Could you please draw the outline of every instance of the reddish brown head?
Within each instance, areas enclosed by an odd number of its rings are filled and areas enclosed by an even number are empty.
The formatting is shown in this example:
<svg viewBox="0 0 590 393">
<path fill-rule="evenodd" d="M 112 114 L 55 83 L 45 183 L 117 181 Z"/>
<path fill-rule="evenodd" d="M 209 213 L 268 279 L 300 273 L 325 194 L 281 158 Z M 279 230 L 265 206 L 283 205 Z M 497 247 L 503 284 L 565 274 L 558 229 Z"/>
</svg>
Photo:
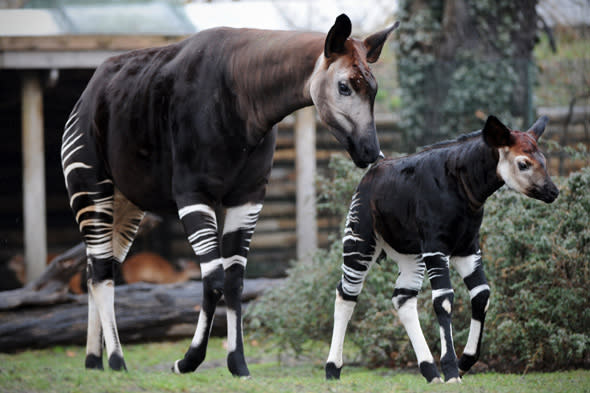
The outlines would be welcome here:
<svg viewBox="0 0 590 393">
<path fill-rule="evenodd" d="M 525 132 L 510 130 L 495 117 L 489 116 L 483 129 L 483 136 L 486 143 L 490 146 L 498 149 L 499 155 L 497 167 L 497 173 L 509 187 L 530 197 L 550 203 L 556 199 L 559 193 L 558 189 L 552 181 L 547 171 L 545 157 L 538 148 L 537 141 L 544 131 L 548 120 L 546 116 L 539 118 L 529 130 Z"/>
<path fill-rule="evenodd" d="M 319 57 L 312 75 L 309 80 L 310 95 L 318 111 L 320 117 L 329 127 L 332 133 L 347 150 L 357 166 L 364 167 L 376 160 L 380 151 L 375 128 L 373 109 L 377 88 L 377 84 L 368 64 L 377 61 L 387 37 L 400 24 L 396 22 L 393 26 L 373 34 L 361 41 L 350 37 L 351 31 L 351 23 L 348 17 L 342 13 L 336 20 L 326 37 L 323 54 Z"/>
</svg>

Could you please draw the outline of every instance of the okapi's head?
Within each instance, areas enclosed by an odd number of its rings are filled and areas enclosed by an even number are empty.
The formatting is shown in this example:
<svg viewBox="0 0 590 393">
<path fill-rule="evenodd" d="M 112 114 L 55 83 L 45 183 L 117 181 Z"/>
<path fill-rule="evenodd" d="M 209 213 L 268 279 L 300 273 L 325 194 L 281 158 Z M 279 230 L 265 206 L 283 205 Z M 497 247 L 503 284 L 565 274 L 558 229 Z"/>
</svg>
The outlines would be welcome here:
<svg viewBox="0 0 590 393">
<path fill-rule="evenodd" d="M 351 23 L 348 17 L 343 14 L 338 17 L 327 35 L 324 46 L 324 52 L 318 60 L 309 84 L 311 96 L 321 118 L 328 126 L 333 134 L 346 149 L 357 166 L 363 168 L 372 163 L 378 158 L 380 151 L 379 143 L 377 138 L 373 111 L 374 101 L 377 91 L 377 83 L 368 65 L 377 61 L 387 37 L 399 24 L 398 22 L 386 29 L 371 35 L 362 41 L 350 37 L 351 31 Z"/>
<path fill-rule="evenodd" d="M 548 120 L 546 116 L 539 118 L 528 131 L 524 132 L 511 130 L 504 125 L 495 116 L 489 116 L 482 131 L 484 140 L 488 145 L 497 149 L 499 154 L 497 168 L 497 173 L 509 187 L 530 197 L 550 203 L 557 198 L 559 191 L 551 179 L 547 171 L 545 157 L 538 148 L 537 141 L 544 131 Z"/>
</svg>

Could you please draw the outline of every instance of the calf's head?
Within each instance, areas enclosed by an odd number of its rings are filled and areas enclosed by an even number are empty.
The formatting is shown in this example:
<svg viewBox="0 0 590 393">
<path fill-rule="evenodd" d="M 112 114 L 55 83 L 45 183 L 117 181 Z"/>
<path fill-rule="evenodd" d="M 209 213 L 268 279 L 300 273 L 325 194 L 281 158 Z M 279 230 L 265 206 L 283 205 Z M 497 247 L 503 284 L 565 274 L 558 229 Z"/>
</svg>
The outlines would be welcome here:
<svg viewBox="0 0 590 393">
<path fill-rule="evenodd" d="M 497 173 L 509 187 L 527 196 L 550 203 L 557 198 L 559 191 L 551 179 L 547 171 L 545 157 L 538 148 L 537 141 L 544 131 L 548 120 L 546 116 L 539 118 L 528 131 L 524 132 L 511 130 L 504 125 L 495 116 L 489 116 L 482 131 L 484 141 L 490 146 L 498 150 L 498 155 Z"/>
<path fill-rule="evenodd" d="M 362 41 L 350 37 L 351 31 L 351 23 L 348 17 L 342 13 L 336 20 L 326 37 L 323 54 L 319 57 L 309 83 L 310 94 L 322 120 L 348 152 L 356 165 L 363 168 L 376 160 L 380 152 L 379 143 L 377 138 L 373 111 L 374 101 L 377 91 L 377 83 L 368 65 L 378 60 L 383 46 L 388 36 L 399 24 L 398 22 L 384 30 L 373 34 Z"/>
</svg>

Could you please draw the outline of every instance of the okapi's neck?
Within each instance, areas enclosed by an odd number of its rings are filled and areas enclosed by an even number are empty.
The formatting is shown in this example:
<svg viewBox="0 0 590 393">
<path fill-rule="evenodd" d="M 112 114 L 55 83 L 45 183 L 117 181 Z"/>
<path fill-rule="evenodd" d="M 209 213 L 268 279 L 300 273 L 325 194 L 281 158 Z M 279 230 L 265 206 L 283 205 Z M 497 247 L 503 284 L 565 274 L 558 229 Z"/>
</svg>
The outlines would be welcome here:
<svg viewBox="0 0 590 393">
<path fill-rule="evenodd" d="M 244 41 L 237 45 L 230 62 L 230 71 L 238 103 L 238 110 L 247 122 L 248 130 L 251 138 L 258 139 L 275 124 L 294 111 L 313 104 L 309 90 L 308 81 L 313 72 L 319 57 L 323 52 L 325 34 L 281 31 L 244 30 Z"/>
<path fill-rule="evenodd" d="M 459 188 L 467 200 L 470 207 L 473 211 L 480 211 L 488 197 L 490 196 L 504 184 L 503 180 L 497 175 L 498 154 L 497 150 L 486 145 L 480 134 L 471 140 L 461 144 L 453 152 L 449 157 L 448 167 L 455 173 Z"/>
</svg>

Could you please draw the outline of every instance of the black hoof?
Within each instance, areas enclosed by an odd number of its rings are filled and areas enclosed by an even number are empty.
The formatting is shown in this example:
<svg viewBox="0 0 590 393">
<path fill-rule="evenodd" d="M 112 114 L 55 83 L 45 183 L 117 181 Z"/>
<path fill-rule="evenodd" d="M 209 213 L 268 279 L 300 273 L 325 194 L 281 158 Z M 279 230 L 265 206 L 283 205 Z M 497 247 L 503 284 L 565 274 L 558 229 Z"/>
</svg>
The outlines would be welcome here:
<svg viewBox="0 0 590 393">
<path fill-rule="evenodd" d="M 104 370 L 102 359 L 102 357 L 96 355 L 90 354 L 89 353 L 86 357 L 85 362 L 85 368 L 88 369 Z"/>
<path fill-rule="evenodd" d="M 124 360 L 123 357 L 115 353 L 113 353 L 109 358 L 108 363 L 110 368 L 115 371 L 127 371 L 126 365 Z"/>
<path fill-rule="evenodd" d="M 205 359 L 206 355 L 206 348 L 207 340 L 201 347 L 190 347 L 182 359 L 176 361 L 172 368 L 172 372 L 179 374 L 194 372 L 202 363 Z"/>
<path fill-rule="evenodd" d="M 459 374 L 458 364 L 456 358 L 452 356 L 444 357 L 441 361 L 441 368 L 443 373 L 445 377 L 445 381 L 449 381 L 459 379 L 460 375 Z"/>
<path fill-rule="evenodd" d="M 458 366 L 460 370 L 460 375 L 462 375 L 468 372 L 477 361 L 477 360 L 476 356 L 463 354 L 460 358 L 458 364 Z"/>
<path fill-rule="evenodd" d="M 426 362 L 421 362 L 419 365 L 420 371 L 421 373 L 429 383 L 435 381 L 437 382 L 440 381 L 440 376 L 436 367 L 434 363 Z"/>
<path fill-rule="evenodd" d="M 325 367 L 326 379 L 329 380 L 339 380 L 340 378 L 341 371 L 342 367 L 338 368 L 333 362 L 328 362 Z"/>
<path fill-rule="evenodd" d="M 196 367 L 193 368 L 193 367 L 189 365 L 187 361 L 184 359 L 180 359 L 175 362 L 172 368 L 172 371 L 177 374 L 182 374 L 192 372 L 196 370 Z"/>
<path fill-rule="evenodd" d="M 250 376 L 250 373 L 246 364 L 243 354 L 236 352 L 232 352 L 228 354 L 227 361 L 227 365 L 230 372 L 233 376 L 238 377 L 242 377 L 246 378 Z"/>
</svg>

